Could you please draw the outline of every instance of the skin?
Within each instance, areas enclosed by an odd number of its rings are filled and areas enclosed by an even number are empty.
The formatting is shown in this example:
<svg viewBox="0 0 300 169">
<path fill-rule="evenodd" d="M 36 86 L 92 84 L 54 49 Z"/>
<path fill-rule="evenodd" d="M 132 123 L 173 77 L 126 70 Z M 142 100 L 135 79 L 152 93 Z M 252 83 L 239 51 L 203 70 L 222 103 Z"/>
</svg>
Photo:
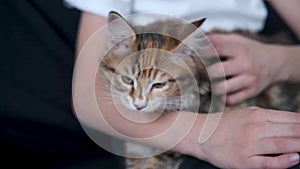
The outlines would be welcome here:
<svg viewBox="0 0 300 169">
<path fill-rule="evenodd" d="M 282 111 L 269 110 L 253 107 L 231 111 L 224 114 L 216 130 L 210 138 L 204 143 L 198 144 L 199 136 L 200 132 L 203 127 L 204 120 L 208 117 L 205 113 L 197 116 L 195 123 L 191 130 L 183 140 L 172 149 L 175 151 L 190 155 L 200 159 L 205 160 L 221 168 L 241 168 L 245 169 L 258 168 L 287 168 L 299 163 L 299 156 L 296 152 L 300 152 L 300 114 Z M 183 116 L 178 123 L 181 127 L 193 119 L 193 113 L 187 112 L 179 112 L 169 113 L 161 117 L 150 123 L 141 124 L 129 121 L 124 118 L 111 106 L 107 106 L 103 108 L 102 112 L 111 125 L 120 132 L 131 137 L 147 137 L 157 133 L 157 131 L 162 131 L 175 120 L 179 113 Z M 83 13 L 81 19 L 77 45 L 77 55 L 89 37 L 106 23 L 106 19 L 102 17 L 97 16 L 87 13 Z M 90 116 L 85 119 L 92 124 L 91 126 L 95 125 L 99 131 L 110 134 L 110 130 L 104 126 L 105 120 Z M 164 148 L 166 144 L 172 140 L 172 137 L 167 137 L 162 140 L 157 139 L 150 142 L 146 141 L 142 143 L 158 147 Z M 97 99 L 102 102 L 111 102 L 101 96 Z M 275 157 L 266 156 L 263 154 L 283 154 Z M 104 89 L 100 82 L 99 90 Z M 134 113 L 127 110 L 129 114 Z M 241 37 L 233 37 L 238 39 Z M 94 119 L 98 119 L 96 122 Z"/>
<path fill-rule="evenodd" d="M 300 72 L 298 68 L 300 47 L 299 45 L 287 46 L 272 44 L 265 44 L 235 34 L 221 35 L 215 34 L 208 36 L 220 56 L 227 59 L 223 63 L 212 65 L 209 69 L 214 70 L 213 78 L 220 77 L 223 65 L 226 76 L 230 76 L 233 77 L 226 81 L 226 87 L 227 95 L 226 102 L 231 105 L 239 103 L 249 98 L 256 96 L 270 85 L 279 82 L 300 82 Z M 300 5 L 300 1 L 294 0 L 289 0 L 289 3 L 285 3 L 279 0 L 270 1 L 274 7 L 299 38 L 300 38 L 300 23 L 299 21 L 300 11 L 296 9 Z M 222 85 L 225 85 L 221 83 L 215 84 L 216 91 L 220 91 Z M 224 93 L 219 92 L 220 95 Z"/>
</svg>

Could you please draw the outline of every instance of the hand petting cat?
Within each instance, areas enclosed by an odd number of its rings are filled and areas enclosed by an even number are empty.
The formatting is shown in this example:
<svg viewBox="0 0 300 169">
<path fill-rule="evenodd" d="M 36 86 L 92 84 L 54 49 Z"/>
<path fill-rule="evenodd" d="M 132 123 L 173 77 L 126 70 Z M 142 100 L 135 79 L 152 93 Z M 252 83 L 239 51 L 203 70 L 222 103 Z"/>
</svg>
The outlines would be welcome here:
<svg viewBox="0 0 300 169">
<path fill-rule="evenodd" d="M 227 97 L 227 103 L 231 105 L 239 103 L 249 98 L 256 96 L 268 86 L 277 82 L 300 82 L 300 72 L 298 66 L 300 59 L 299 55 L 300 49 L 300 45 L 275 45 L 265 44 L 236 35 L 229 34 L 227 35 L 209 35 L 209 38 L 215 46 L 217 51 L 221 57 L 225 58 L 223 65 L 226 76 L 232 77 L 226 81 Z M 288 4 L 281 1 L 270 1 L 271 4 L 278 13 L 299 39 L 300 39 L 300 30 L 299 13 L 297 9 L 300 3 L 298 0 L 290 0 Z M 209 69 L 215 69 L 215 78 L 220 74 L 220 65 L 214 65 Z M 218 90 L 222 84 L 215 84 L 215 88 Z"/>
<path fill-rule="evenodd" d="M 279 53 L 280 48 L 275 45 L 266 44 L 235 34 L 213 34 L 208 36 L 219 55 L 224 61 L 213 65 L 208 69 L 213 70 L 212 78 L 218 78 L 223 74 L 223 69 L 227 78 L 228 78 L 225 83 L 225 80 L 214 85 L 218 94 L 225 94 L 218 91 L 226 83 L 227 103 L 231 105 L 236 104 L 258 95 L 262 91 L 271 84 L 282 81 L 285 77 L 281 68 L 285 60 Z"/>
</svg>

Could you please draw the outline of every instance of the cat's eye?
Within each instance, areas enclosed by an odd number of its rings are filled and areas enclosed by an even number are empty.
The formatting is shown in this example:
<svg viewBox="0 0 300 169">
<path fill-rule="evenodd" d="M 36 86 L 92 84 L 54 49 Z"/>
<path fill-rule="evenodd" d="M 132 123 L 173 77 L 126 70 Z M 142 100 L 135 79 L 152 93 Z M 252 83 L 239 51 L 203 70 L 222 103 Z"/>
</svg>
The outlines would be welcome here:
<svg viewBox="0 0 300 169">
<path fill-rule="evenodd" d="M 165 83 L 156 83 L 152 85 L 154 88 L 162 88 L 167 84 Z"/>
<path fill-rule="evenodd" d="M 122 76 L 122 79 L 124 83 L 131 85 L 133 85 L 133 80 L 130 78 L 126 76 Z"/>
</svg>

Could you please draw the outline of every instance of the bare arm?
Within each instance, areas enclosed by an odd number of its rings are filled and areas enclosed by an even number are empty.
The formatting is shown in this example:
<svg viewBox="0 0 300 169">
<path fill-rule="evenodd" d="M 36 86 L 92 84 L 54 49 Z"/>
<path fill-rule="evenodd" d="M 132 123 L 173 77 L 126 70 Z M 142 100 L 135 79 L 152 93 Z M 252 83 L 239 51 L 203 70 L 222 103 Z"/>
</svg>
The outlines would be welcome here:
<svg viewBox="0 0 300 169">
<path fill-rule="evenodd" d="M 287 24 L 294 32 L 297 36 L 299 40 L 300 38 L 300 18 L 299 20 L 300 12 L 299 10 L 300 2 L 299 0 L 290 0 L 286 1 L 278 0 L 273 0 L 271 1 L 270 1 L 272 5 Z"/>
<path fill-rule="evenodd" d="M 298 0 L 290 0 L 286 1 L 278 0 L 273 0 L 271 1 L 270 1 L 272 5 L 290 28 L 291 28 L 298 38 L 300 41 L 300 11 L 299 9 L 300 5 L 300 1 Z M 278 50 L 278 54 L 283 55 L 281 56 L 286 56 L 286 62 L 284 66 L 283 64 L 284 71 L 286 75 L 283 80 L 284 81 L 296 82 L 300 82 L 300 71 L 299 67 L 300 59 L 300 46 L 290 46 L 292 47 L 280 48 Z"/>
<path fill-rule="evenodd" d="M 274 56 L 275 55 L 281 56 L 283 60 L 282 65 L 280 65 L 279 69 L 282 70 L 281 73 L 280 79 L 278 81 L 286 82 L 299 83 L 300 81 L 300 71 L 299 67 L 300 59 L 300 47 L 299 45 L 291 46 L 275 46 L 277 45 L 273 46 L 274 52 Z M 279 53 L 275 53 L 276 51 Z M 273 47 L 269 48 L 272 49 L 272 48 Z"/>
<path fill-rule="evenodd" d="M 100 28 L 106 24 L 106 18 L 94 15 L 89 13 L 83 12 L 81 15 L 80 22 L 77 39 L 76 55 L 78 55 L 83 46 L 93 33 L 94 33 Z"/>
</svg>

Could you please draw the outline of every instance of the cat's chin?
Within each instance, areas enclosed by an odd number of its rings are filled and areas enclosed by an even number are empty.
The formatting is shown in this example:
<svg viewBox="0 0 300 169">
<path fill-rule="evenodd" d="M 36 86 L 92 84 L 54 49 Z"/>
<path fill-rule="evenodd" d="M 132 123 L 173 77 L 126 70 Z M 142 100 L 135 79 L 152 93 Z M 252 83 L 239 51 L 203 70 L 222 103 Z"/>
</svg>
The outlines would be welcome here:
<svg viewBox="0 0 300 169">
<path fill-rule="evenodd" d="M 129 109 L 132 110 L 137 113 L 142 114 L 146 115 L 144 114 L 155 115 L 160 114 L 165 111 L 164 108 L 154 106 L 154 107 L 147 105 L 149 106 L 147 106 L 143 109 L 139 110 L 133 106 L 125 106 Z"/>
<path fill-rule="evenodd" d="M 155 115 L 160 114 L 164 111 L 162 110 L 151 110 L 147 109 L 149 110 L 134 110 L 135 112 L 140 114 L 147 115 Z"/>
<path fill-rule="evenodd" d="M 146 110 L 133 110 L 136 112 L 140 114 L 156 114 L 160 112 Z"/>
</svg>

